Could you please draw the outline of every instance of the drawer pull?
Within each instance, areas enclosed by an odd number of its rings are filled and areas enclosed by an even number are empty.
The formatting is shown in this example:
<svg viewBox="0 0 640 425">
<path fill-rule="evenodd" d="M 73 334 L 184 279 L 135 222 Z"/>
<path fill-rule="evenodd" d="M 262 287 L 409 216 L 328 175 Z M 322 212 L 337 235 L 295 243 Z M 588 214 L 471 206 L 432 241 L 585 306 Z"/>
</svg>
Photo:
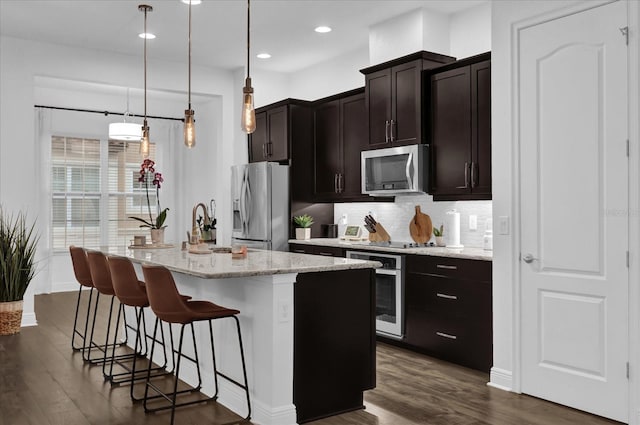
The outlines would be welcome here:
<svg viewBox="0 0 640 425">
<path fill-rule="evenodd" d="M 454 300 L 457 300 L 458 298 L 458 297 L 454 295 L 450 295 L 441 293 L 436 293 L 437 297 Z"/>
<path fill-rule="evenodd" d="M 306 253 L 305 250 L 299 249 L 294 249 L 294 252 L 297 253 L 304 253 L 302 254 Z"/>
<path fill-rule="evenodd" d="M 449 265 L 437 264 L 437 266 L 436 267 L 440 269 L 455 270 L 457 270 L 457 266 L 453 265 Z"/>
<path fill-rule="evenodd" d="M 329 252 L 320 252 L 319 255 L 328 256 L 333 256 L 333 254 Z"/>
<path fill-rule="evenodd" d="M 444 338 L 455 340 L 457 339 L 457 336 L 441 332 L 436 332 L 436 336 L 437 335 Z"/>
</svg>

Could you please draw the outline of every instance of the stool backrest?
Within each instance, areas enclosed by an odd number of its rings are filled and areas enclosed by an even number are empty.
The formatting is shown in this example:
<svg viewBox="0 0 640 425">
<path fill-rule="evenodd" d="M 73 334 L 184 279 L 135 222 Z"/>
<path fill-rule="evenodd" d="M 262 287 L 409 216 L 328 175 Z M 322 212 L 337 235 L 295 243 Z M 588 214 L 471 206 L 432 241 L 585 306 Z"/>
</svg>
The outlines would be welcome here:
<svg viewBox="0 0 640 425">
<path fill-rule="evenodd" d="M 111 276 L 106 256 L 102 252 L 87 250 L 87 257 L 91 275 L 94 286 L 100 293 L 108 295 L 115 295 L 111 278 Z"/>
<path fill-rule="evenodd" d="M 82 285 L 88 287 L 94 287 L 91 276 L 86 252 L 84 248 L 71 245 L 69 248 L 73 266 L 75 276 L 77 281 Z"/>
<path fill-rule="evenodd" d="M 178 291 L 171 273 L 166 267 L 160 266 L 143 265 L 142 268 L 146 285 L 146 289 L 149 300 L 150 307 L 157 317 L 166 322 L 173 323 L 188 323 L 193 319 L 193 315 Z"/>
<path fill-rule="evenodd" d="M 128 258 L 112 256 L 108 256 L 107 259 L 114 291 L 120 302 L 126 305 L 137 307 L 144 307 L 148 306 L 148 298 L 146 293 L 137 277 L 133 264 Z"/>
</svg>

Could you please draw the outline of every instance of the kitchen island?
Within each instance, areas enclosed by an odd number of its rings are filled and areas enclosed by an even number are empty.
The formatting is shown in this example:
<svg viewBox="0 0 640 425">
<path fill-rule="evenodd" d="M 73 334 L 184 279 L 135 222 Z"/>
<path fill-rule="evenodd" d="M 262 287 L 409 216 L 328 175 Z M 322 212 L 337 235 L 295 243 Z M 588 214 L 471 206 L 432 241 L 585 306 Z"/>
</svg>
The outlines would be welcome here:
<svg viewBox="0 0 640 425">
<path fill-rule="evenodd" d="M 375 287 L 374 268 L 381 266 L 378 262 L 334 258 L 274 251 L 249 250 L 247 258 L 233 260 L 230 253 L 193 254 L 177 249 L 130 249 L 122 247 L 102 247 L 102 253 L 130 258 L 141 276 L 140 264 L 163 265 L 172 271 L 179 291 L 196 299 L 209 300 L 226 307 L 239 309 L 253 412 L 252 423 L 270 425 L 291 425 L 363 407 L 363 391 L 375 387 Z M 232 321 L 214 321 L 217 367 L 235 379 L 241 380 L 241 368 L 237 339 Z M 244 392 L 220 379 L 219 402 L 243 417 L 247 414 Z M 203 393 L 210 395 L 214 393 L 213 374 L 210 354 L 199 357 L 204 378 Z M 188 369 L 185 364 L 183 380 L 193 385 L 196 381 L 195 368 Z M 196 340 L 207 342 L 206 328 L 196 326 Z M 153 313 L 148 309 L 147 323 L 152 323 Z"/>
</svg>

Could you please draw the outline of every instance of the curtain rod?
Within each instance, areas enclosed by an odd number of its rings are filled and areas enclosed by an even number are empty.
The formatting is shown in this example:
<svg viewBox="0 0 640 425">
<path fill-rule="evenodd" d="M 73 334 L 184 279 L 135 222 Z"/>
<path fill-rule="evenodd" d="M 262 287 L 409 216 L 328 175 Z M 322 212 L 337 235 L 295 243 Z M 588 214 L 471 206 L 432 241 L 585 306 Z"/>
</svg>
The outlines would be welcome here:
<svg viewBox="0 0 640 425">
<path fill-rule="evenodd" d="M 38 108 L 71 111 L 78 112 L 97 113 L 102 114 L 106 116 L 111 115 L 118 115 L 123 116 L 126 114 L 119 112 L 104 111 L 85 109 L 70 108 L 40 105 L 34 105 L 35 108 Z M 184 118 L 178 118 L 147 115 L 147 118 L 180 121 L 184 121 Z M 145 117 L 142 115 L 129 113 L 128 116 L 141 118 Z"/>
</svg>

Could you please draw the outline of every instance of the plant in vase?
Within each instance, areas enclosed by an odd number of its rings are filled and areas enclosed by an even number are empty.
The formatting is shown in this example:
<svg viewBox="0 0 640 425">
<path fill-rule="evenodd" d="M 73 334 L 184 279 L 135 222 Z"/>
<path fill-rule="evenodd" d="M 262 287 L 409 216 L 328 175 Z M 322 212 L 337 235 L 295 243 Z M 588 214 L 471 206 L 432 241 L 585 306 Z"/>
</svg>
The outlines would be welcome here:
<svg viewBox="0 0 640 425">
<path fill-rule="evenodd" d="M 6 214 L 0 206 L 0 335 L 7 335 L 19 333 L 23 308 L 23 298 L 28 286 L 36 273 L 35 257 L 36 247 L 39 237 L 34 230 L 35 224 L 28 225 L 25 214 L 21 212 L 14 216 Z"/>
<path fill-rule="evenodd" d="M 138 181 L 144 185 L 146 196 L 149 220 L 134 216 L 128 217 L 143 223 L 139 227 L 149 228 L 151 232 L 151 239 L 153 244 L 160 244 L 164 243 L 164 231 L 165 227 L 164 223 L 166 219 L 169 208 L 160 209 L 159 190 L 164 180 L 162 174 L 155 170 L 155 162 L 150 159 L 145 159 L 141 165 L 140 174 Z M 153 218 L 150 198 L 149 194 L 149 190 L 155 188 L 156 194 L 156 215 L 155 219 Z"/>
<path fill-rule="evenodd" d="M 311 239 L 310 238 L 311 227 L 313 223 L 313 217 L 307 214 L 296 216 L 293 219 L 296 226 L 297 226 L 296 231 L 296 239 L 301 240 Z"/>
<path fill-rule="evenodd" d="M 439 228 L 433 228 L 433 233 L 435 237 L 437 247 L 438 246 L 445 246 L 445 244 L 443 240 L 443 224 L 441 224 Z"/>
</svg>

